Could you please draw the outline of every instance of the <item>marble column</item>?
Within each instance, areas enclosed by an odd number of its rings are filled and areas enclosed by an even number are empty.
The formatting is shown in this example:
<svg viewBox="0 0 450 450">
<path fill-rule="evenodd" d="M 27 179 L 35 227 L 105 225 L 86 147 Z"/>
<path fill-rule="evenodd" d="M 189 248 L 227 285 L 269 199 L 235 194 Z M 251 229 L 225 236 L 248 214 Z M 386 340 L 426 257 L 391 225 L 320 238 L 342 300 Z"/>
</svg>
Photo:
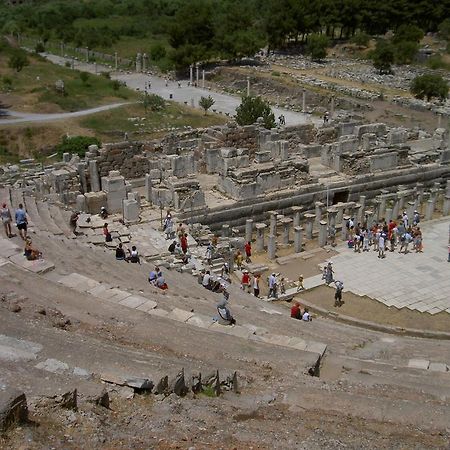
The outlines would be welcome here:
<svg viewBox="0 0 450 450">
<path fill-rule="evenodd" d="M 91 191 L 94 192 L 99 192 L 100 190 L 100 180 L 98 170 L 98 165 L 96 160 L 90 160 L 89 163 L 89 171 L 90 181 Z"/>
<path fill-rule="evenodd" d="M 272 235 L 269 235 L 268 238 L 268 251 L 267 249 L 268 254 L 268 258 L 271 260 L 275 259 L 276 255 L 276 236 Z"/>
<path fill-rule="evenodd" d="M 374 212 L 373 210 L 366 210 L 364 213 L 366 219 L 367 217 L 367 228 L 369 229 L 371 228 L 373 224 L 373 220 Z"/>
<path fill-rule="evenodd" d="M 415 210 L 415 202 L 413 201 L 408 201 L 407 204 L 407 213 L 410 225 L 411 224 L 413 223 L 414 212 Z"/>
<path fill-rule="evenodd" d="M 76 210 L 80 212 L 86 212 L 87 210 L 86 199 L 84 195 L 80 194 L 76 196 Z"/>
<path fill-rule="evenodd" d="M 385 216 L 386 208 L 386 204 L 387 198 L 386 194 L 382 194 L 380 195 L 380 199 L 379 216 L 379 220 L 383 219 Z"/>
<path fill-rule="evenodd" d="M 443 205 L 443 216 L 448 216 L 450 213 L 450 195 L 445 195 Z"/>
<path fill-rule="evenodd" d="M 374 213 L 373 218 L 373 222 L 378 223 L 380 220 L 380 199 L 376 198 L 375 197 L 374 203 L 374 207 L 373 209 Z"/>
<path fill-rule="evenodd" d="M 304 229 L 300 226 L 295 226 L 294 229 L 294 249 L 296 253 L 300 253 L 302 251 L 302 247 L 303 233 Z"/>
<path fill-rule="evenodd" d="M 78 174 L 80 179 L 81 191 L 83 194 L 87 192 L 88 192 L 87 182 L 86 175 L 86 163 L 84 162 L 79 162 L 81 163 L 77 163 L 77 168 Z"/>
<path fill-rule="evenodd" d="M 145 198 L 148 202 L 152 203 L 152 182 L 151 178 L 149 174 L 146 174 L 145 177 Z"/>
<path fill-rule="evenodd" d="M 399 215 L 400 205 L 400 201 L 398 197 L 394 199 L 394 205 L 392 209 L 392 213 L 391 219 L 396 220 L 398 220 L 397 219 Z M 387 217 L 386 220 L 388 223 Z"/>
<path fill-rule="evenodd" d="M 320 247 L 324 247 L 326 245 L 327 241 L 327 222 L 323 220 L 322 219 L 319 223 L 319 245 Z"/>
<path fill-rule="evenodd" d="M 270 229 L 269 233 L 276 236 L 277 217 L 277 212 L 275 211 L 271 211 L 269 212 L 270 216 Z"/>
<path fill-rule="evenodd" d="M 310 240 L 313 238 L 313 227 L 315 219 L 315 214 L 310 214 L 308 213 L 304 215 L 304 217 L 306 221 L 305 229 L 306 233 L 306 238 Z"/>
<path fill-rule="evenodd" d="M 415 203 L 416 202 L 415 208 L 420 214 L 422 211 L 422 206 L 424 191 L 424 184 L 420 182 L 417 182 L 415 188 L 414 188 L 416 195 Z"/>
<path fill-rule="evenodd" d="M 366 196 L 362 195 L 359 197 L 359 201 L 360 207 L 358 211 L 358 215 L 357 222 L 358 222 L 362 223 L 364 219 L 364 214 L 366 203 Z"/>
<path fill-rule="evenodd" d="M 293 226 L 296 227 L 300 226 L 300 215 L 302 208 L 298 206 L 294 206 L 291 208 L 293 215 Z"/>
<path fill-rule="evenodd" d="M 229 224 L 223 224 L 222 227 L 222 237 L 226 238 L 229 237 L 230 237 L 230 232 L 231 232 Z"/>
<path fill-rule="evenodd" d="M 318 229 L 319 227 L 320 222 L 322 219 L 322 209 L 324 206 L 324 204 L 322 202 L 318 201 L 319 202 L 315 202 L 315 224 Z"/>
<path fill-rule="evenodd" d="M 399 207 L 398 205 L 399 214 L 402 214 L 404 210 L 405 206 L 406 197 L 406 193 L 404 192 L 400 192 L 396 195 L 398 195 L 398 201 Z"/>
<path fill-rule="evenodd" d="M 445 193 L 446 196 L 450 196 L 450 180 L 447 180 L 446 184 Z"/>
<path fill-rule="evenodd" d="M 253 219 L 248 219 L 246 220 L 245 233 L 245 238 L 246 242 L 250 242 L 252 241 L 253 227 Z"/>
<path fill-rule="evenodd" d="M 266 224 L 262 223 L 258 223 L 255 225 L 256 231 L 256 250 L 261 253 L 264 249 L 264 233 L 267 226 Z"/>
<path fill-rule="evenodd" d="M 433 216 L 435 204 L 435 202 L 431 197 L 427 202 L 425 217 L 425 220 L 431 220 Z"/>
<path fill-rule="evenodd" d="M 116 51 L 114 54 L 115 69 L 117 72 L 118 66 L 118 54 Z"/>
<path fill-rule="evenodd" d="M 386 208 L 385 215 L 385 219 L 386 223 L 390 223 L 388 222 L 393 219 L 393 210 L 390 208 Z"/>
<path fill-rule="evenodd" d="M 336 223 L 337 219 L 338 209 L 333 207 L 334 208 L 330 208 L 327 210 L 328 216 L 328 223 L 330 228 L 336 228 Z"/>
<path fill-rule="evenodd" d="M 189 82 L 192 87 L 193 83 L 193 64 L 192 64 L 189 66 L 190 80 Z"/>
<path fill-rule="evenodd" d="M 342 218 L 342 222 L 341 237 L 343 241 L 347 241 L 348 239 L 348 234 L 347 223 L 350 219 L 350 216 L 346 215 L 345 214 Z"/>
<path fill-rule="evenodd" d="M 293 222 L 293 219 L 289 218 L 285 218 L 282 220 L 283 228 L 283 244 L 289 244 L 289 236 L 291 223 Z"/>
<path fill-rule="evenodd" d="M 302 92 L 302 112 L 305 113 L 306 111 L 306 89 L 303 89 Z"/>
<path fill-rule="evenodd" d="M 336 223 L 341 223 L 344 213 L 344 204 L 341 202 L 339 202 L 335 205 L 334 205 L 337 209 Z"/>
</svg>

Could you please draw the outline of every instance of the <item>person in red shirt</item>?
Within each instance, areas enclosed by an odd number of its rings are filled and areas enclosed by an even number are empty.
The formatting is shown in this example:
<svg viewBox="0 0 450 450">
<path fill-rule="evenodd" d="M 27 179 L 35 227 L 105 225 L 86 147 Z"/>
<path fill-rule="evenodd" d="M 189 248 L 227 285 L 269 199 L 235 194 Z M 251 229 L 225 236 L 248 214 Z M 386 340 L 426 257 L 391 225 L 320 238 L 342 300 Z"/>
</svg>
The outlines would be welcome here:
<svg viewBox="0 0 450 450">
<path fill-rule="evenodd" d="M 181 236 L 180 241 L 181 248 L 184 254 L 188 253 L 187 252 L 188 246 L 187 238 L 187 234 L 185 234 Z"/>
<path fill-rule="evenodd" d="M 241 289 L 245 291 L 250 292 L 250 276 L 247 270 L 244 269 L 243 272 L 241 283 Z"/>
<path fill-rule="evenodd" d="M 394 229 L 397 225 L 395 221 L 391 220 L 390 219 L 388 226 L 388 240 L 390 240 L 392 236 L 392 233 Z"/>
<path fill-rule="evenodd" d="M 251 263 L 251 243 L 250 241 L 245 244 L 246 261 L 247 263 Z"/>
<path fill-rule="evenodd" d="M 301 306 L 299 302 L 295 302 L 293 306 L 291 308 L 291 318 L 293 318 L 301 320 L 302 318 Z"/>
</svg>

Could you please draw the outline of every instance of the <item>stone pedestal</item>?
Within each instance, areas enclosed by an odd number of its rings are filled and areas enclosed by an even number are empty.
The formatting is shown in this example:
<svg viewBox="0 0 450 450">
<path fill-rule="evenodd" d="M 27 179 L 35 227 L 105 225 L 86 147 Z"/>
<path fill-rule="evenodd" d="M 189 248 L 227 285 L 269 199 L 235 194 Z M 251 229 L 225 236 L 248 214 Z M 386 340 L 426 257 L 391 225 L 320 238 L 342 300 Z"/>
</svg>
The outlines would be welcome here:
<svg viewBox="0 0 450 450">
<path fill-rule="evenodd" d="M 127 200 L 123 200 L 123 219 L 125 223 L 135 223 L 139 221 L 139 215 L 140 209 L 139 204 L 136 200 L 132 199 L 125 199 Z"/>
<path fill-rule="evenodd" d="M 231 231 L 229 224 L 223 224 L 222 227 L 222 237 L 226 238 L 230 237 Z"/>
<path fill-rule="evenodd" d="M 145 177 L 145 198 L 148 202 L 152 203 L 152 182 L 151 178 L 149 174 L 146 174 Z"/>
<path fill-rule="evenodd" d="M 304 215 L 304 217 L 306 222 L 305 227 L 306 234 L 306 238 L 310 240 L 313 238 L 313 228 L 314 222 L 316 217 L 315 214 L 310 214 L 308 213 Z"/>
<path fill-rule="evenodd" d="M 302 251 L 302 247 L 303 243 L 302 244 L 303 237 L 303 233 L 304 229 L 303 228 L 299 226 L 295 226 L 294 229 L 294 250 L 296 253 L 300 253 Z"/>
<path fill-rule="evenodd" d="M 293 217 L 293 226 L 296 227 L 300 226 L 300 215 L 302 208 L 297 206 L 294 206 L 290 209 L 292 209 Z"/>
<path fill-rule="evenodd" d="M 256 231 L 256 250 L 261 253 L 264 249 L 264 233 L 267 226 L 267 225 L 262 223 L 258 223 L 255 225 Z"/>
<path fill-rule="evenodd" d="M 87 212 L 87 208 L 86 199 L 84 195 L 77 195 L 76 200 L 76 210 L 80 212 Z"/>
<path fill-rule="evenodd" d="M 431 220 L 433 216 L 435 206 L 435 202 L 434 199 L 431 198 L 431 199 L 427 201 L 426 207 L 425 220 Z"/>
<path fill-rule="evenodd" d="M 349 219 L 350 221 L 350 216 L 343 216 L 342 221 L 341 237 L 343 241 L 347 241 L 348 239 L 348 234 L 347 223 Z"/>
<path fill-rule="evenodd" d="M 127 197 L 127 187 L 125 183 L 125 178 L 121 175 L 119 171 L 110 171 L 108 176 L 101 179 L 102 183 L 102 190 L 106 193 L 107 197 L 107 209 L 109 213 L 115 213 L 122 212 L 122 203 Z"/>
<path fill-rule="evenodd" d="M 90 183 L 91 191 L 94 192 L 99 192 L 100 190 L 100 181 L 97 162 L 96 160 L 90 160 L 89 163 L 89 171 Z"/>
<path fill-rule="evenodd" d="M 323 220 L 322 219 L 319 223 L 319 245 L 320 247 L 324 247 L 326 245 L 327 241 L 327 222 Z"/>
<path fill-rule="evenodd" d="M 289 218 L 285 218 L 282 220 L 283 228 L 283 244 L 289 244 L 289 237 L 290 227 L 293 220 L 294 219 Z"/>
<path fill-rule="evenodd" d="M 269 235 L 268 240 L 268 247 L 267 251 L 268 253 L 268 257 L 270 260 L 274 260 L 276 256 L 276 236 L 272 235 Z"/>
<path fill-rule="evenodd" d="M 338 202 L 335 206 L 337 210 L 336 223 L 341 223 L 344 213 L 344 205 L 342 202 Z"/>
<path fill-rule="evenodd" d="M 101 192 L 89 192 L 84 195 L 86 202 L 86 211 L 91 214 L 99 214 L 101 207 L 107 207 L 107 198 L 106 193 L 99 191 Z"/>
<path fill-rule="evenodd" d="M 393 219 L 393 210 L 391 208 L 387 208 L 385 212 L 385 219 L 386 223 L 390 223 L 388 222 Z"/>
<path fill-rule="evenodd" d="M 252 241 L 253 227 L 253 219 L 248 219 L 246 220 L 245 233 L 245 238 L 246 242 L 250 242 Z"/>
<path fill-rule="evenodd" d="M 88 190 L 86 175 L 86 163 L 82 162 L 77 164 L 77 169 L 80 180 L 81 191 L 83 194 L 89 191 Z"/>
</svg>

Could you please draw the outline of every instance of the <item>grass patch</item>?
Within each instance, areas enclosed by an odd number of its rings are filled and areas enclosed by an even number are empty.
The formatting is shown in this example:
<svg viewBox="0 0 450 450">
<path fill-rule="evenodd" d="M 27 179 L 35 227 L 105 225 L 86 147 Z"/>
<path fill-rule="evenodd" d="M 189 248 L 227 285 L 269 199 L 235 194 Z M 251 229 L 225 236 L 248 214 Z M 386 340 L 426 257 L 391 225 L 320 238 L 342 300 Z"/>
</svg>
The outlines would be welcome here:
<svg viewBox="0 0 450 450">
<path fill-rule="evenodd" d="M 2 145 L 0 145 L 0 164 L 13 163 L 11 164 L 18 163 L 20 159 L 19 155 L 12 152 L 6 147 Z"/>
<path fill-rule="evenodd" d="M 78 119 L 81 127 L 89 129 L 95 134 L 101 137 L 111 136 L 115 133 L 131 133 L 136 132 L 141 138 L 148 137 L 152 137 L 159 134 L 161 129 L 187 127 L 198 128 L 226 123 L 226 118 L 211 113 L 206 116 L 200 111 L 171 102 L 166 102 L 165 108 L 159 111 L 151 111 L 149 108 L 146 113 L 143 105 L 139 103 L 122 107 Z M 128 120 L 134 118 L 139 120 Z"/>
<path fill-rule="evenodd" d="M 21 100 L 15 104 L 5 97 L 4 102 L 12 105 L 12 109 L 19 107 L 28 111 L 46 112 L 73 111 L 79 110 L 115 102 L 135 100 L 139 97 L 137 93 L 123 86 L 115 87 L 113 81 L 99 75 L 90 75 L 87 83 L 83 83 L 80 77 L 80 72 L 61 66 L 53 64 L 38 56 L 28 55 L 31 64 L 18 73 L 14 73 L 7 67 L 8 61 L 7 55 L 0 54 L 0 77 L 8 76 L 12 78 L 12 96 Z M 58 92 L 54 84 L 59 80 L 63 80 L 65 88 L 65 93 Z"/>
</svg>

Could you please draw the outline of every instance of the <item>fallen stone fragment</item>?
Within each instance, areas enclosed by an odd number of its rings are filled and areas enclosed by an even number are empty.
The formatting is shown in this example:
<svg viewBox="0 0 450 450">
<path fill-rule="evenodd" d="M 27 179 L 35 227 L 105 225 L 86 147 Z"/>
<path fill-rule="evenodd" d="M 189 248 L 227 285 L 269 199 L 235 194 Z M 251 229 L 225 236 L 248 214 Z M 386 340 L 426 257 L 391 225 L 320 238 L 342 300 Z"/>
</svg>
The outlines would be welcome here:
<svg viewBox="0 0 450 450">
<path fill-rule="evenodd" d="M 154 387 L 154 383 L 150 380 L 146 378 L 129 378 L 127 379 L 126 379 L 124 384 L 129 387 L 140 390 L 147 390 L 151 391 Z"/>
<path fill-rule="evenodd" d="M 0 392 L 0 431 L 5 431 L 16 424 L 27 421 L 28 417 L 28 408 L 25 394 L 15 389 L 9 388 Z"/>
<path fill-rule="evenodd" d="M 164 394 L 167 392 L 168 388 L 168 376 L 163 376 L 157 384 L 154 393 L 156 394 L 154 395 Z"/>
</svg>

